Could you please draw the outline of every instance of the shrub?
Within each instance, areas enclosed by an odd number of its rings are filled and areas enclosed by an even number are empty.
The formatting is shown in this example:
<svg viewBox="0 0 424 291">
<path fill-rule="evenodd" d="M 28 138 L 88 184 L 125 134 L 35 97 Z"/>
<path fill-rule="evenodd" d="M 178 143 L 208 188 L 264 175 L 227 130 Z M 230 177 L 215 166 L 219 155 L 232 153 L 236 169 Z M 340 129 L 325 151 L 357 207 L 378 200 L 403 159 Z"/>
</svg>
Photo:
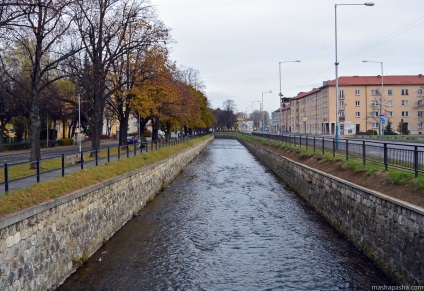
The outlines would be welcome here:
<svg viewBox="0 0 424 291">
<path fill-rule="evenodd" d="M 64 139 L 57 140 L 57 145 L 60 146 L 66 146 L 73 145 L 73 139 L 69 138 L 62 138 Z"/>
<path fill-rule="evenodd" d="M 12 144 L 3 144 L 2 146 L 2 150 L 7 151 L 21 150 L 25 149 L 29 149 L 31 148 L 31 144 L 29 143 L 14 143 Z"/>
</svg>

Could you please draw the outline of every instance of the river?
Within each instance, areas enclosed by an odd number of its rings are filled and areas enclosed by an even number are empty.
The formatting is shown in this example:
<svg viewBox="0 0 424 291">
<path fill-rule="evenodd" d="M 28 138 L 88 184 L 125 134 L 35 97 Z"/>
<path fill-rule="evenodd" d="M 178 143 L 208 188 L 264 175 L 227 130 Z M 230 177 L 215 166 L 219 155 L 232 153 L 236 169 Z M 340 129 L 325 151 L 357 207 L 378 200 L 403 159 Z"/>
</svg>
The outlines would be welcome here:
<svg viewBox="0 0 424 291">
<path fill-rule="evenodd" d="M 375 267 L 309 206 L 265 167 L 236 140 L 216 139 L 173 182 L 119 231 L 82 267 L 61 286 L 58 290 L 370 290 L 372 285 L 392 285 L 389 279 Z"/>
</svg>

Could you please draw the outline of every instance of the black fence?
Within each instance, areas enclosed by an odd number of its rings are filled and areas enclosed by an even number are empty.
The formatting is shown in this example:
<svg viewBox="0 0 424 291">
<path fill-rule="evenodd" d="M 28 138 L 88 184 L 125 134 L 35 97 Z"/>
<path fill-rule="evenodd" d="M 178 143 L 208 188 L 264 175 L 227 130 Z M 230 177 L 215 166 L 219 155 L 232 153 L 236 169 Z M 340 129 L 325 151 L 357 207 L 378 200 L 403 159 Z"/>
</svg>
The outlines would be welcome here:
<svg viewBox="0 0 424 291">
<path fill-rule="evenodd" d="M 88 166 L 97 166 L 101 163 L 110 162 L 110 161 L 125 158 L 164 147 L 178 144 L 192 138 L 198 137 L 201 135 L 195 135 L 191 136 L 183 136 L 176 138 L 153 140 L 149 142 L 135 142 L 131 144 L 110 146 L 95 150 L 84 150 L 74 152 L 76 153 L 58 155 L 31 161 L 11 163 L 6 163 L 0 166 L 0 173 L 3 172 L 3 180 L 0 175 L 0 185 L 4 185 L 4 193 L 9 192 L 9 186 L 11 182 L 20 181 L 24 179 L 30 179 L 29 184 L 39 183 L 43 174 L 52 172 L 56 172 L 58 177 L 64 177 L 69 170 L 83 169 Z"/>
<path fill-rule="evenodd" d="M 424 173 L 424 146 L 419 144 L 415 144 L 400 142 L 371 141 L 355 139 L 338 139 L 327 137 L 322 137 L 295 135 L 276 135 L 253 133 L 254 136 L 280 141 L 309 149 L 313 149 L 314 152 L 328 153 L 332 153 L 334 158 L 336 155 L 344 157 L 347 161 L 351 158 L 361 160 L 365 164 L 371 162 L 384 165 L 386 171 L 389 167 L 403 169 L 414 172 L 416 179 L 420 173 Z"/>
</svg>

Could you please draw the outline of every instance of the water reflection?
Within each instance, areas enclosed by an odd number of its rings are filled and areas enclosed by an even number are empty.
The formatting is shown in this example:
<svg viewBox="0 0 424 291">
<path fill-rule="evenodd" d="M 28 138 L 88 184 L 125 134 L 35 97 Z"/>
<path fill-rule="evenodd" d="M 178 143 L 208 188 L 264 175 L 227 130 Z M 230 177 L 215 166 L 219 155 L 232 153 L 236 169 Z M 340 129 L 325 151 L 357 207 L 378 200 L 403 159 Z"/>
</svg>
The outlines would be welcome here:
<svg viewBox="0 0 424 291">
<path fill-rule="evenodd" d="M 92 259 L 63 285 L 59 290 L 123 290 L 284 290 L 370 290 L 372 285 L 389 285 L 390 281 L 329 226 L 304 202 L 288 189 L 271 173 L 258 162 L 241 144 L 234 140 L 215 140 L 171 185 L 133 219 L 94 255 Z"/>
</svg>

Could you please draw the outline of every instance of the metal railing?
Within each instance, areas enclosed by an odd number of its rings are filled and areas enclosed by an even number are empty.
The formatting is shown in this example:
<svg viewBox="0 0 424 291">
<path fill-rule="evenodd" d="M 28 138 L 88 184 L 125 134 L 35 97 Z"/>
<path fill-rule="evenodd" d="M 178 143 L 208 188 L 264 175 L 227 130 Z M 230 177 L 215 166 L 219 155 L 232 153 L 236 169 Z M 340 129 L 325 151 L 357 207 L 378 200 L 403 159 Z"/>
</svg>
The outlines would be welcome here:
<svg viewBox="0 0 424 291">
<path fill-rule="evenodd" d="M 365 166 L 369 162 L 375 163 L 383 165 L 386 171 L 389 167 L 402 169 L 414 172 L 416 179 L 419 173 L 424 173 L 424 145 L 402 143 L 400 142 L 393 142 L 371 141 L 351 139 L 338 139 L 337 144 L 335 138 L 327 137 L 322 137 L 299 135 L 273 135 L 269 134 L 253 133 L 256 136 L 292 144 L 296 146 L 303 147 L 307 149 L 313 149 L 313 152 L 330 153 L 334 156 L 342 156 L 346 160 L 351 158 L 361 160 Z"/>
<path fill-rule="evenodd" d="M 30 178 L 29 184 L 39 183 L 43 174 L 60 171 L 59 177 L 64 177 L 67 171 L 78 169 L 78 163 L 81 170 L 88 166 L 97 166 L 102 162 L 109 162 L 114 159 L 118 160 L 124 157 L 128 158 L 132 156 L 164 147 L 179 144 L 189 139 L 201 136 L 202 135 L 195 135 L 193 136 L 183 136 L 175 138 L 162 139 L 143 142 L 136 142 L 132 144 L 111 146 L 96 150 L 84 150 L 69 154 L 63 154 L 46 158 L 42 158 L 34 161 L 30 161 L 11 163 L 4 163 L 0 168 L 0 185 L 4 185 L 4 193 L 9 192 L 9 188 L 11 182 L 21 181 Z"/>
</svg>

